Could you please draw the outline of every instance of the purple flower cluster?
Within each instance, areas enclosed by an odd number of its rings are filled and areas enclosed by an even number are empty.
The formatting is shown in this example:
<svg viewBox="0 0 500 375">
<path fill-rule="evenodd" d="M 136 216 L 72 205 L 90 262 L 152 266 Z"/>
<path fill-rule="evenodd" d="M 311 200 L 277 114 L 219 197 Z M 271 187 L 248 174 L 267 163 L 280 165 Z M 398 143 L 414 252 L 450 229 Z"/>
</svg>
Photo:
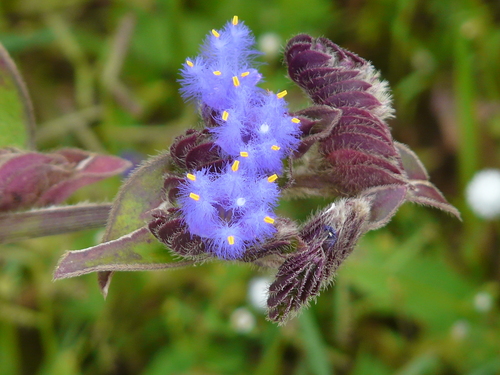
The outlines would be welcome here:
<svg viewBox="0 0 500 375">
<path fill-rule="evenodd" d="M 259 53 L 252 49 L 254 41 L 249 29 L 235 17 L 220 31 L 213 30 L 205 42 L 202 54 L 196 58 L 187 60 L 182 70 L 182 93 L 185 98 L 195 100 L 200 107 L 215 145 L 219 148 L 224 164 L 220 169 L 204 168 L 189 171 L 186 175 L 185 182 L 180 184 L 178 199 L 183 218 L 191 234 L 201 237 L 208 250 L 220 258 L 236 259 L 241 257 L 247 247 L 270 237 L 276 230 L 273 225 L 276 218 L 273 211 L 279 196 L 279 190 L 276 181 L 282 169 L 282 160 L 298 146 L 300 121 L 288 115 L 287 105 L 283 98 L 287 91 L 276 94 L 270 93 L 256 86 L 262 77 L 252 66 L 253 58 Z"/>
</svg>

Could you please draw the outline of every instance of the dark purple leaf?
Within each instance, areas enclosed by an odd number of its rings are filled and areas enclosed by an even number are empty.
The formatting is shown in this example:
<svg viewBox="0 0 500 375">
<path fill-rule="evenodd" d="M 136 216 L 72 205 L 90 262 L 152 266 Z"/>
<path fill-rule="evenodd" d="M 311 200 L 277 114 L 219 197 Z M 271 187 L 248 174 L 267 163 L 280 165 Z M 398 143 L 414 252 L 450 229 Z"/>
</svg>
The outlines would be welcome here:
<svg viewBox="0 0 500 375">
<path fill-rule="evenodd" d="M 206 167 L 212 164 L 219 164 L 221 160 L 220 153 L 220 148 L 212 142 L 204 143 L 194 147 L 188 153 L 185 160 L 186 166 L 188 170 L 199 169 Z"/>
<path fill-rule="evenodd" d="M 324 87 L 330 84 L 342 81 L 353 79 L 360 75 L 360 70 L 346 70 L 342 68 L 324 67 L 317 67 L 315 68 L 307 69 L 299 72 L 296 77 L 297 83 L 302 87 L 307 89 L 316 90 Z"/>
<path fill-rule="evenodd" d="M 372 154 L 350 149 L 341 149 L 329 153 L 326 159 L 333 165 L 339 166 L 342 165 L 350 166 L 359 165 L 369 165 L 378 167 L 399 175 L 403 172 L 391 161 L 385 158 Z"/>
<path fill-rule="evenodd" d="M 411 181 L 413 189 L 409 189 L 409 195 L 408 200 L 413 202 L 434 207 L 440 209 L 449 213 L 461 220 L 461 216 L 459 211 L 453 206 L 447 202 L 447 201 L 440 191 L 431 183 L 427 181 Z"/>
<path fill-rule="evenodd" d="M 415 153 L 407 146 L 403 144 L 398 142 L 394 142 L 395 145 L 400 155 L 403 167 L 407 175 L 410 180 L 419 180 L 428 181 L 429 177 L 425 168 Z"/>
<path fill-rule="evenodd" d="M 320 52 L 309 50 L 305 50 L 299 52 L 295 54 L 288 60 L 289 72 L 293 72 L 291 75 L 298 71 L 319 66 L 326 65 L 331 60 L 331 56 L 327 54 Z"/>
<path fill-rule="evenodd" d="M 385 141 L 394 148 L 393 144 L 393 140 L 388 127 L 385 123 L 367 118 L 350 115 L 345 115 L 344 112 L 339 121 L 338 126 L 339 130 L 342 129 L 352 127 L 350 128 L 354 128 L 357 126 L 362 126 L 364 127 L 362 132 L 368 132 L 368 134 L 376 135 Z"/>
<path fill-rule="evenodd" d="M 82 187 L 121 173 L 128 169 L 132 164 L 128 161 L 118 157 L 106 155 L 91 154 L 77 150 L 61 150 L 54 153 L 63 155 L 71 162 L 75 164 L 71 178 L 66 179 L 54 184 L 41 195 L 36 204 L 42 206 L 59 203 L 65 200 L 75 191 Z M 82 158 L 79 160 L 75 157 L 78 152 Z"/>
<path fill-rule="evenodd" d="M 371 204 L 369 224 L 367 224 L 369 229 L 372 230 L 380 228 L 386 225 L 394 215 L 399 207 L 405 202 L 406 195 L 409 187 L 405 185 L 387 185 L 385 186 L 378 186 L 364 191 L 361 195 L 368 198 Z"/>
<path fill-rule="evenodd" d="M 170 148 L 170 153 L 172 157 L 174 162 L 181 168 L 186 168 L 185 161 L 186 156 L 190 150 L 194 147 L 199 144 L 202 134 L 198 131 L 192 129 L 188 129 L 184 135 L 176 137 L 173 143 Z"/>
<path fill-rule="evenodd" d="M 48 154 L 35 153 L 9 149 L 0 154 L 0 190 L 1 194 L 0 203 L 0 211 L 15 210 L 46 206 L 60 203 L 70 196 L 76 190 L 84 186 L 122 172 L 130 166 L 129 162 L 118 157 L 93 154 L 82 150 L 72 149 L 61 150 Z"/>
<path fill-rule="evenodd" d="M 396 159 L 399 156 L 393 145 L 389 145 L 384 141 L 380 140 L 380 138 L 367 134 L 350 132 L 340 129 L 334 129 L 333 134 L 326 140 L 322 141 L 321 148 L 321 152 L 325 155 L 329 155 L 330 152 L 342 149 L 350 149 L 368 153 L 372 153 L 387 158 L 392 158 Z"/>
<path fill-rule="evenodd" d="M 331 83 L 317 90 L 317 86 L 312 85 L 313 87 L 310 91 L 312 97 L 324 98 L 328 98 L 334 95 L 344 92 L 348 92 L 352 91 L 359 92 L 363 92 L 369 89 L 372 85 L 367 82 L 359 80 L 342 80 L 342 81 Z M 316 87 L 316 89 L 313 88 Z"/>
<path fill-rule="evenodd" d="M 374 127 L 368 125 L 356 124 L 356 119 L 348 116 L 342 116 L 341 120 L 336 127 L 336 128 L 332 130 L 332 135 L 340 134 L 345 133 L 352 133 L 363 134 L 367 135 L 372 136 L 382 141 L 389 147 L 392 149 L 394 149 L 392 138 L 378 129 Z"/>
<path fill-rule="evenodd" d="M 331 184 L 336 187 L 341 194 L 353 196 L 368 188 L 377 186 L 397 184 L 398 185 L 406 185 L 406 180 L 402 176 L 397 175 L 379 167 L 372 165 L 346 165 L 338 164 L 332 166 L 332 169 L 327 176 L 323 177 Z"/>
<path fill-rule="evenodd" d="M 315 94 L 311 95 L 312 99 L 319 104 L 324 104 L 329 105 L 335 108 L 344 107 L 353 107 L 363 109 L 373 109 L 382 105 L 379 100 L 375 98 L 372 94 L 366 92 L 352 91 L 347 92 L 342 92 L 334 95 L 322 96 Z"/>
</svg>

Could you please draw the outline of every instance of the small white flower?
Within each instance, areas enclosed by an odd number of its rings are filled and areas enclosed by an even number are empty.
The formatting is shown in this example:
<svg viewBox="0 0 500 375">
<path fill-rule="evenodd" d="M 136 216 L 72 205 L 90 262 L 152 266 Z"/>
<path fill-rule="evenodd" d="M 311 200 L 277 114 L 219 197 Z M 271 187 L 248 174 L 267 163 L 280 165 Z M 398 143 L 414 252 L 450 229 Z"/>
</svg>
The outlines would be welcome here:
<svg viewBox="0 0 500 375">
<path fill-rule="evenodd" d="M 250 303 L 254 308 L 258 310 L 263 311 L 267 309 L 267 303 L 268 293 L 269 287 L 272 282 L 271 278 L 265 277 L 256 277 L 251 280 L 249 284 L 248 295 L 248 299 Z"/>
<path fill-rule="evenodd" d="M 457 341 L 461 341 L 465 339 L 468 335 L 470 330 L 470 325 L 468 321 L 462 319 L 455 322 L 451 328 L 451 332 L 450 332 L 453 339 Z"/>
<path fill-rule="evenodd" d="M 474 305 L 477 311 L 482 312 L 488 312 L 493 306 L 493 299 L 491 295 L 487 292 L 480 292 L 475 295 L 474 300 Z"/>
<path fill-rule="evenodd" d="M 469 183 L 466 189 L 466 196 L 468 204 L 477 216 L 486 219 L 491 219 L 500 216 L 500 170 L 496 169 L 486 169 L 476 173 L 476 174 Z"/>
<path fill-rule="evenodd" d="M 280 52 L 281 44 L 281 38 L 275 33 L 269 32 L 261 35 L 258 40 L 258 45 L 260 50 L 264 52 L 266 58 L 271 60 L 276 59 Z"/>
<path fill-rule="evenodd" d="M 247 333 L 252 331 L 255 326 L 256 321 L 254 316 L 247 308 L 241 307 L 233 311 L 230 318 L 231 325 L 234 330 L 239 333 Z"/>
</svg>

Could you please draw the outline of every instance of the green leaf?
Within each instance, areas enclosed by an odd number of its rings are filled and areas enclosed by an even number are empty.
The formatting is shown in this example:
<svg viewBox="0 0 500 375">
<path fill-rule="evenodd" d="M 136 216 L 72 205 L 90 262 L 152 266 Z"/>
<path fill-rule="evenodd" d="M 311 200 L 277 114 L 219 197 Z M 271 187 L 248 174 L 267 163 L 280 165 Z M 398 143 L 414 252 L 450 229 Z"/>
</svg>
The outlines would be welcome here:
<svg viewBox="0 0 500 375">
<path fill-rule="evenodd" d="M 430 352 L 426 352 L 413 358 L 406 363 L 402 368 L 397 371 L 396 375 L 415 375 L 436 374 L 441 372 L 441 368 L 440 363 L 438 356 L 434 353 Z"/>
<path fill-rule="evenodd" d="M 469 301 L 473 300 L 475 289 L 468 279 L 459 274 L 445 262 L 441 256 L 430 251 L 424 252 L 434 240 L 434 236 L 432 226 L 424 226 L 401 244 L 371 240 L 372 236 L 367 235 L 344 268 L 338 274 L 342 277 L 359 291 L 365 295 L 365 302 L 371 305 L 372 309 L 380 311 L 395 311 L 403 316 L 411 318 L 426 326 L 430 331 L 441 332 L 449 329 L 454 322 L 467 316 L 471 313 L 472 305 Z M 397 252 L 393 251 L 397 246 L 401 247 Z"/>
<path fill-rule="evenodd" d="M 325 343 L 321 336 L 321 328 L 319 327 L 310 310 L 305 310 L 298 318 L 300 322 L 302 337 L 307 359 L 311 373 L 315 375 L 332 375 L 334 372 L 327 355 L 327 348 Z"/>
<path fill-rule="evenodd" d="M 168 152 L 151 159 L 135 170 L 122 187 L 115 200 L 110 214 L 107 228 L 102 242 L 113 240 L 142 227 L 146 218 L 144 217 L 145 213 L 159 206 L 164 201 L 164 192 L 163 188 L 164 174 L 172 170 L 172 161 Z"/>
<path fill-rule="evenodd" d="M 134 271 L 155 270 L 169 268 L 178 268 L 194 264 L 192 261 L 179 262 L 175 263 L 167 250 L 158 246 L 154 246 L 156 240 L 147 227 L 147 225 L 137 230 L 112 241 L 102 243 L 96 246 L 81 250 L 67 252 L 60 261 L 54 274 L 54 280 L 79 276 L 93 272 L 102 271 L 110 272 L 119 271 Z"/>
<path fill-rule="evenodd" d="M 145 225 L 149 218 L 149 212 L 164 203 L 164 193 L 163 186 L 164 174 L 172 169 L 172 162 L 169 154 L 165 153 L 147 161 L 134 172 L 124 184 L 113 204 L 108 220 L 108 224 L 101 244 L 87 249 L 67 252 L 60 261 L 54 273 L 54 279 L 74 277 L 93 272 L 98 272 L 98 279 L 102 294 L 106 297 L 113 271 L 149 270 L 180 267 L 193 264 L 193 262 L 173 262 L 168 250 L 155 245 L 157 241 Z"/>
<path fill-rule="evenodd" d="M 114 240 L 126 235 L 144 226 L 147 217 L 147 212 L 159 206 L 164 200 L 164 192 L 163 188 L 164 174 L 168 172 L 172 169 L 172 159 L 168 153 L 165 153 L 149 160 L 135 171 L 124 184 L 113 204 L 103 242 Z M 113 272 L 111 269 L 98 273 L 98 281 L 102 294 L 106 297 Z M 166 259 L 155 259 L 151 263 L 163 263 L 167 261 Z M 134 251 L 148 251 L 147 247 L 139 247 Z M 165 250 L 165 256 L 169 252 Z"/>
<path fill-rule="evenodd" d="M 387 365 L 386 365 L 378 358 L 374 356 L 364 349 L 361 349 L 356 358 L 354 368 L 351 373 L 353 375 L 363 375 L 367 374 L 374 375 L 387 375 L 391 374 L 391 372 Z"/>
<path fill-rule="evenodd" d="M 0 42 L 0 135 L 0 147 L 13 147 L 34 149 L 34 138 L 35 122 L 32 104 L 25 84 L 14 62 L 10 57 L 6 50 Z"/>
</svg>

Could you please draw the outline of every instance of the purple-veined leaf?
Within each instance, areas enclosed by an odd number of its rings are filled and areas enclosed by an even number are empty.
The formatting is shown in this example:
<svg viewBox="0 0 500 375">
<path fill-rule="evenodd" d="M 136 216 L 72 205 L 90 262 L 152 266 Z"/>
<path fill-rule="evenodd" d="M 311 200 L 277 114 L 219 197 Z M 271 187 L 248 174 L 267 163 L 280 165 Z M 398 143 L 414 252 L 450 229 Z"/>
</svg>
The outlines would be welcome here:
<svg viewBox="0 0 500 375">
<path fill-rule="evenodd" d="M 331 151 L 343 149 L 350 149 L 379 155 L 388 158 L 397 158 L 398 154 L 393 145 L 389 145 L 378 137 L 370 134 L 346 131 L 345 127 L 342 129 L 334 129 L 331 136 L 321 144 L 321 151 L 325 154 L 329 154 Z"/>
<path fill-rule="evenodd" d="M 301 45 L 300 50 L 293 48 L 288 50 L 290 51 L 288 65 L 289 65 L 289 71 L 293 73 L 300 71 L 306 68 L 314 68 L 314 67 L 327 65 L 331 59 L 330 55 L 316 51 L 312 51 L 308 49 L 304 49 Z"/>
<path fill-rule="evenodd" d="M 332 130 L 338 123 L 341 117 L 342 112 L 339 110 L 331 108 L 332 107 L 318 105 L 310 107 L 292 114 L 300 119 L 302 136 L 300 143 L 293 155 L 293 158 L 299 158 L 305 154 L 313 144 L 328 137 L 332 131 Z"/>
<path fill-rule="evenodd" d="M 53 153 L 57 155 L 61 155 L 70 163 L 76 163 L 71 177 L 60 182 L 52 186 L 39 198 L 37 204 L 43 206 L 49 204 L 59 203 L 63 201 L 75 191 L 82 187 L 123 172 L 131 166 L 130 162 L 124 159 L 114 156 L 109 155 L 91 154 L 85 151 L 77 149 L 63 149 Z"/>
<path fill-rule="evenodd" d="M 120 173 L 130 167 L 130 163 L 126 160 L 113 156 L 94 154 L 86 151 L 75 149 L 65 149 L 46 154 L 22 151 L 10 148 L 0 149 L 0 211 L 11 211 L 52 205 L 61 203 L 75 191 L 84 186 Z"/>
<path fill-rule="evenodd" d="M 346 195 L 355 195 L 368 188 L 376 186 L 389 185 L 395 184 L 402 185 L 406 184 L 405 179 L 400 175 L 393 173 L 386 169 L 372 164 L 353 164 L 349 165 L 341 164 L 334 164 L 332 170 L 326 178 L 332 184 L 341 192 Z"/>
<path fill-rule="evenodd" d="M 381 106 L 381 103 L 371 94 L 366 92 L 358 91 L 350 91 L 346 92 L 343 92 L 326 97 L 318 96 L 320 95 L 311 94 L 311 98 L 316 102 L 329 105 L 335 108 L 342 107 L 352 107 L 362 109 L 367 109 L 369 110 Z"/>
<path fill-rule="evenodd" d="M 308 90 L 321 89 L 325 86 L 333 83 L 340 82 L 353 79 L 359 76 L 360 72 L 357 70 L 346 70 L 341 68 L 325 67 L 316 68 L 305 70 L 299 73 L 297 79 L 301 84 L 308 88 Z"/>
<path fill-rule="evenodd" d="M 323 77 L 328 85 L 322 87 L 318 90 L 311 90 L 312 97 L 316 97 L 320 98 L 329 97 L 337 94 L 342 92 L 351 91 L 365 91 L 369 89 L 372 85 L 365 81 L 355 79 L 341 80 L 337 81 L 338 77 L 336 75 L 332 76 L 332 82 L 328 82 L 328 77 Z"/>
<path fill-rule="evenodd" d="M 398 175 L 402 175 L 402 171 L 396 166 L 394 161 L 375 154 L 363 152 L 358 150 L 348 149 L 339 149 L 328 154 L 326 158 L 332 165 L 344 165 L 348 166 L 359 165 L 373 165 Z"/>
</svg>

